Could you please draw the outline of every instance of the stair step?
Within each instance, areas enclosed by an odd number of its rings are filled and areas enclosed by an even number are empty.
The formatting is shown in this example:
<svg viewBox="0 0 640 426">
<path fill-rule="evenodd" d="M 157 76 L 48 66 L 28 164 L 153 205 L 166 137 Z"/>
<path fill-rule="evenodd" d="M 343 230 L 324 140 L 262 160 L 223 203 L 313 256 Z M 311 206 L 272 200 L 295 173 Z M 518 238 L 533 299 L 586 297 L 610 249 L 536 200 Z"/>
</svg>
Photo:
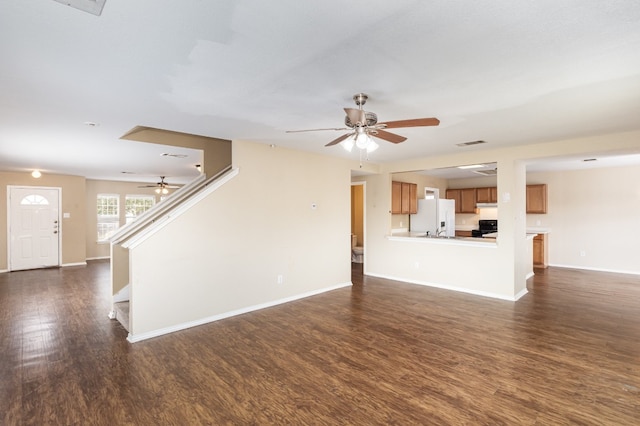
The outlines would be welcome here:
<svg viewBox="0 0 640 426">
<path fill-rule="evenodd" d="M 114 310 L 116 314 L 116 319 L 121 323 L 125 330 L 129 331 L 129 313 L 130 305 L 129 301 L 119 302 L 114 304 Z"/>
</svg>

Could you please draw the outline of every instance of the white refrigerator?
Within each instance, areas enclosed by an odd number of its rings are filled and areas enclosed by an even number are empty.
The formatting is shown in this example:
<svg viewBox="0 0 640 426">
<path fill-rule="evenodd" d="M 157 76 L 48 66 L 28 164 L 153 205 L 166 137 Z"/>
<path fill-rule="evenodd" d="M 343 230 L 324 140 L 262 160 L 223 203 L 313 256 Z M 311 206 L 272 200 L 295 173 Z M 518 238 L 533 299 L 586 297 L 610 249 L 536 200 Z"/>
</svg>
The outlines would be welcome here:
<svg viewBox="0 0 640 426">
<path fill-rule="evenodd" d="M 418 202 L 417 214 L 410 215 L 410 232 L 429 232 L 430 235 L 437 235 L 451 237 L 455 236 L 455 201 L 447 199 L 419 199 Z"/>
</svg>

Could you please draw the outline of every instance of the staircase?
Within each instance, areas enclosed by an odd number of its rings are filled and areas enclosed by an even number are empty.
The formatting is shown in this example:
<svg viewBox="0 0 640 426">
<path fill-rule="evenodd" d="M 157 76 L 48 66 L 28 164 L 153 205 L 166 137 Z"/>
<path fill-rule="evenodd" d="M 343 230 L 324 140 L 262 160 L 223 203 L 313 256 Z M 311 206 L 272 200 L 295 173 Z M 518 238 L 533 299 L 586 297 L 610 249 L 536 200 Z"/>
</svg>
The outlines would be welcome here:
<svg viewBox="0 0 640 426">
<path fill-rule="evenodd" d="M 129 315 L 130 301 L 124 301 L 113 304 L 113 308 L 115 312 L 115 319 L 117 319 L 125 329 L 125 330 L 129 331 Z"/>
</svg>

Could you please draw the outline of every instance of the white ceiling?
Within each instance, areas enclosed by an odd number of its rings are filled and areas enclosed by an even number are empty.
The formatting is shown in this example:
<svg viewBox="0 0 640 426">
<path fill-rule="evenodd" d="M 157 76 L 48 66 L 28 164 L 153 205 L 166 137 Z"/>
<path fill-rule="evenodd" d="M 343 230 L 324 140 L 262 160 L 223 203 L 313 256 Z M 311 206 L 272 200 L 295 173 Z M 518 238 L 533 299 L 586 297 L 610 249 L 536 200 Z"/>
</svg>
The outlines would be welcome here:
<svg viewBox="0 0 640 426">
<path fill-rule="evenodd" d="M 188 158 L 163 157 L 167 147 L 118 139 L 137 125 L 235 140 L 250 140 L 332 155 L 358 157 L 336 146 L 325 149 L 324 144 L 342 134 L 337 131 L 289 134 L 284 130 L 343 126 L 344 107 L 355 107 L 351 96 L 362 91 L 370 96 L 365 108 L 378 114 L 380 122 L 434 116 L 441 120 L 440 126 L 396 130 L 409 140 L 396 146 L 381 140 L 381 148 L 369 157 L 375 163 L 459 151 L 458 143 L 482 139 L 488 142 L 481 149 L 640 129 L 640 2 L 625 0 L 372 1 L 368 0 L 302 2 L 297 0 L 262 1 L 254 0 L 183 1 L 163 0 L 107 0 L 99 17 L 51 0 L 0 1 L 0 93 L 0 169 L 22 171 L 40 167 L 44 172 L 76 174 L 91 178 L 154 181 L 163 174 L 177 181 L 194 176 L 200 152 L 175 148 Z"/>
</svg>

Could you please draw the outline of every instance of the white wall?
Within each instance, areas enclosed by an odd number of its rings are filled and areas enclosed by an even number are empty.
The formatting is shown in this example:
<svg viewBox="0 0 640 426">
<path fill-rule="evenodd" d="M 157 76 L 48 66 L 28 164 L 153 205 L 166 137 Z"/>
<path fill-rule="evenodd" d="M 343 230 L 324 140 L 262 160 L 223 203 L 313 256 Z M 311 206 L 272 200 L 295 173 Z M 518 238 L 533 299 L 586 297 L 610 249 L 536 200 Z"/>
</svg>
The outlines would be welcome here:
<svg viewBox="0 0 640 426">
<path fill-rule="evenodd" d="M 136 337 L 207 318 L 349 284 L 351 279 L 350 246 L 350 163 L 339 159 L 245 142 L 233 142 L 233 165 L 240 170 L 240 174 L 159 232 L 131 251 L 131 334 Z M 283 284 L 277 284 L 277 275 L 283 275 Z"/>
<path fill-rule="evenodd" d="M 548 187 L 548 213 L 544 215 L 527 215 L 527 226 L 550 228 L 552 232 L 548 235 L 549 265 L 640 274 L 640 250 L 637 246 L 640 242 L 640 165 L 613 168 L 600 168 L 576 171 L 529 173 L 527 177 L 529 182 L 546 183 Z"/>
</svg>

